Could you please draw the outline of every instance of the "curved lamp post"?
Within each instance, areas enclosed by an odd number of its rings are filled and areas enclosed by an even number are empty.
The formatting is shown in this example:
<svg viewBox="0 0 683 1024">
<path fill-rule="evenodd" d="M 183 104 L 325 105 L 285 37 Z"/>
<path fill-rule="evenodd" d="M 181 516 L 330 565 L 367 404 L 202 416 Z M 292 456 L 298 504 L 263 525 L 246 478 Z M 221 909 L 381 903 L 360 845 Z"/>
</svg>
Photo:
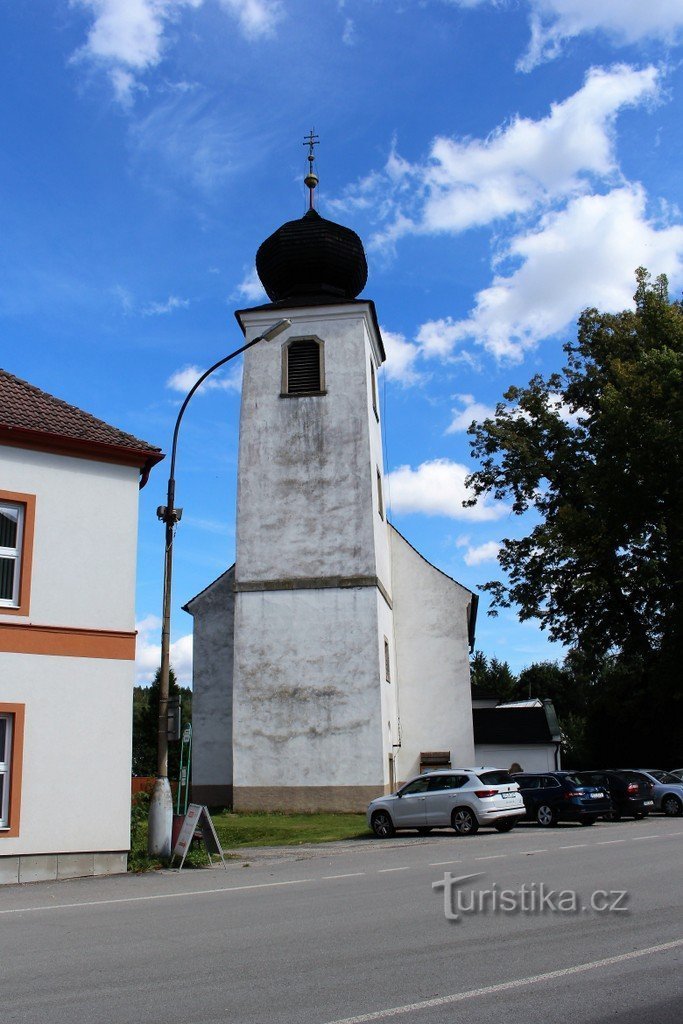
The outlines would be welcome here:
<svg viewBox="0 0 683 1024">
<path fill-rule="evenodd" d="M 171 790 L 168 777 L 168 722 L 172 572 L 174 532 L 183 510 L 175 507 L 175 464 L 179 429 L 187 405 L 204 380 L 216 370 L 261 341 L 270 341 L 291 325 L 291 319 L 281 319 L 260 335 L 220 360 L 203 373 L 189 391 L 182 404 L 175 424 L 172 443 L 166 505 L 157 508 L 157 516 L 165 525 L 165 547 L 162 624 L 157 759 L 157 775 L 150 803 L 148 838 L 148 851 L 151 856 L 169 857 L 171 853 L 171 840 L 173 809 Z"/>
</svg>

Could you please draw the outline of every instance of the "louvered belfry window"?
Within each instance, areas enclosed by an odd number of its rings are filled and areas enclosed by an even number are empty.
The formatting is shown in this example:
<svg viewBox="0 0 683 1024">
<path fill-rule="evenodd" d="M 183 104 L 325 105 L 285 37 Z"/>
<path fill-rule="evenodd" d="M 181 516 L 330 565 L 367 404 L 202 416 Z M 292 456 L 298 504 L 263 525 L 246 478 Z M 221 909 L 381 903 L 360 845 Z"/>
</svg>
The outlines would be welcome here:
<svg viewBox="0 0 683 1024">
<path fill-rule="evenodd" d="M 315 339 L 303 339 L 292 342 L 287 349 L 286 393 L 292 395 L 316 394 L 322 392 L 321 367 L 321 346 Z"/>
</svg>

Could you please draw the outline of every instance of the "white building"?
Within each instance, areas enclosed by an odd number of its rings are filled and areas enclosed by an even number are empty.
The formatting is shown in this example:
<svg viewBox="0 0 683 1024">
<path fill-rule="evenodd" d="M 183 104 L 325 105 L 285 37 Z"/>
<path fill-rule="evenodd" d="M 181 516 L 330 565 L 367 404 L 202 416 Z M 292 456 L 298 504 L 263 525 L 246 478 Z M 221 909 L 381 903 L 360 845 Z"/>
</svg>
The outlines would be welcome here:
<svg viewBox="0 0 683 1024">
<path fill-rule="evenodd" d="M 468 652 L 473 637 L 476 603 L 473 594 L 431 565 L 386 520 L 381 418 L 376 379 L 385 354 L 373 302 L 357 299 L 368 273 L 359 236 L 310 212 L 299 221 L 286 223 L 260 247 L 256 266 L 271 303 L 236 314 L 247 341 L 257 337 L 281 317 L 292 323 L 274 342 L 260 342 L 245 354 L 239 442 L 236 564 L 185 606 L 194 619 L 193 790 L 195 799 L 212 804 L 233 804 L 236 809 L 362 809 L 371 798 L 420 770 L 421 763 L 470 764 L 474 758 Z"/>
<path fill-rule="evenodd" d="M 129 845 L 132 699 L 135 650 L 134 608 L 139 487 L 162 456 L 159 450 L 0 370 L 0 882 L 28 881 L 125 870 Z"/>
</svg>

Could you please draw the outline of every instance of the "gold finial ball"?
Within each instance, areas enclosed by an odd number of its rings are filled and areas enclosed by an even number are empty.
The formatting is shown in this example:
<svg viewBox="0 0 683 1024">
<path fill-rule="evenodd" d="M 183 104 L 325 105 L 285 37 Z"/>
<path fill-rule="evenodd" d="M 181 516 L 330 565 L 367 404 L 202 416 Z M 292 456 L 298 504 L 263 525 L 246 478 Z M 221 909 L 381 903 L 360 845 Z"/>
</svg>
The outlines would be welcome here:
<svg viewBox="0 0 683 1024">
<path fill-rule="evenodd" d="M 317 185 L 319 181 L 318 176 L 311 172 L 304 177 L 304 184 L 310 189 L 314 189 Z"/>
</svg>

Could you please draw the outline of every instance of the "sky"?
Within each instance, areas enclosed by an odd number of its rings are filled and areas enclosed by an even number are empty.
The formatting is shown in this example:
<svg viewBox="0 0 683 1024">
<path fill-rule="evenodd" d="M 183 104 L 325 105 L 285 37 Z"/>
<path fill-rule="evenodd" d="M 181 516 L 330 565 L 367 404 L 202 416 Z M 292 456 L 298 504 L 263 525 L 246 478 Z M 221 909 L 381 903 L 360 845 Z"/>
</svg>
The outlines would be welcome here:
<svg viewBox="0 0 683 1024">
<path fill-rule="evenodd" d="M 615 311 L 631 306 L 637 265 L 669 276 L 673 296 L 683 287 L 682 149 L 683 3 L 677 0 L 279 0 L 0 0 L 3 37 L 0 173 L 0 366 L 26 380 L 168 451 L 179 403 L 200 372 L 242 343 L 233 311 L 265 300 L 253 267 L 257 246 L 282 223 L 306 212 L 304 135 L 317 132 L 318 211 L 357 230 L 365 245 L 371 274 L 363 296 L 375 300 L 388 357 L 380 376 L 389 514 L 400 531 L 437 566 L 471 589 L 499 576 L 496 555 L 502 538 L 523 536 L 529 526 L 498 500 L 463 509 L 466 475 L 473 470 L 466 427 L 488 415 L 507 388 L 562 367 L 562 344 L 576 336 L 576 316 L 588 306 Z M 191 680 L 191 619 L 180 607 L 233 562 L 240 367 L 208 381 L 187 410 L 179 443 L 176 503 L 185 509 L 175 542 L 172 662 L 182 682 Z M 167 462 L 160 464 L 141 493 L 137 604 L 139 681 L 149 682 L 159 661 L 163 533 L 154 511 L 165 499 Z M 519 669 L 535 661 L 563 657 L 535 623 L 519 623 L 513 608 L 491 619 L 482 594 L 476 648 Z"/>
</svg>

